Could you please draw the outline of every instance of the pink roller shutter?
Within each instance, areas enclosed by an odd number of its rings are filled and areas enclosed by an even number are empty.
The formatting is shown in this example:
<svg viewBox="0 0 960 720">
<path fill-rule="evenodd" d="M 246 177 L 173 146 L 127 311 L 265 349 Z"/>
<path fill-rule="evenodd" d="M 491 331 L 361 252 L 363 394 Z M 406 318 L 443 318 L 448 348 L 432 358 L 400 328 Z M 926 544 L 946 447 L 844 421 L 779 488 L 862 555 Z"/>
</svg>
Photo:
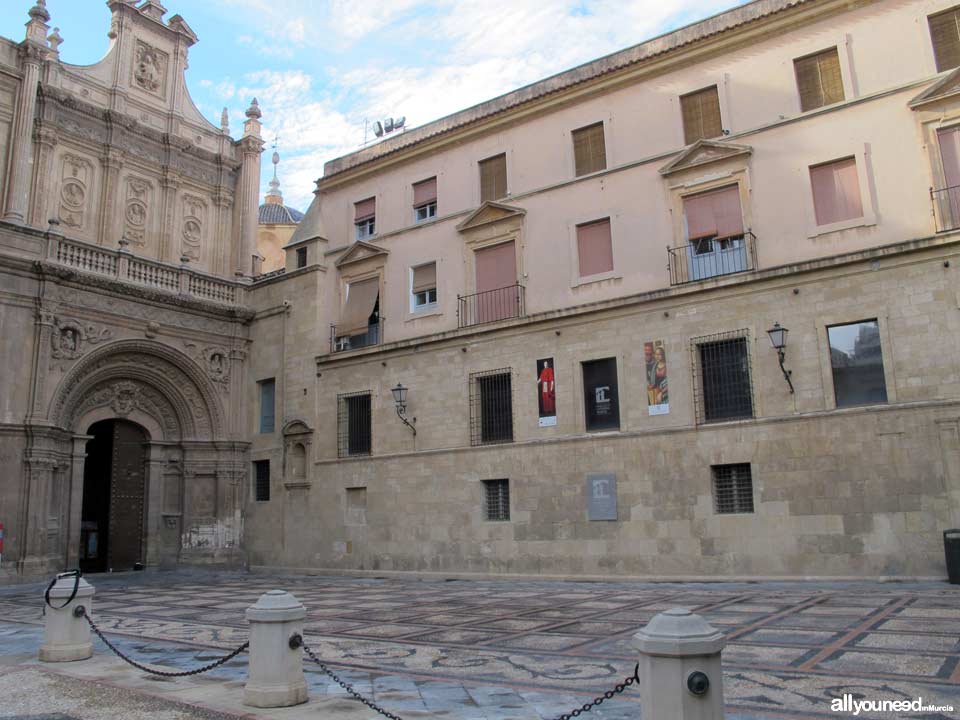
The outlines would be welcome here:
<svg viewBox="0 0 960 720">
<path fill-rule="evenodd" d="M 613 260 L 610 221 L 607 219 L 600 221 L 578 226 L 577 231 L 578 254 L 579 260 L 579 273 L 581 277 L 585 277 L 607 272 L 613 270 Z"/>
<path fill-rule="evenodd" d="M 960 126 L 938 130 L 938 138 L 946 187 L 950 188 L 960 186 Z"/>
<path fill-rule="evenodd" d="M 817 225 L 824 225 L 860 217 L 863 215 L 859 183 L 855 158 L 848 158 L 810 168 L 810 173 L 816 219 Z"/>
<path fill-rule="evenodd" d="M 437 179 L 435 177 L 424 181 L 413 184 L 414 194 L 414 208 L 428 203 L 433 202 L 437 199 Z"/>
<path fill-rule="evenodd" d="M 514 243 L 513 241 L 476 251 L 476 270 L 477 292 L 483 292 L 513 285 L 517 282 L 516 275 L 516 263 Z"/>
<path fill-rule="evenodd" d="M 736 237 L 744 234 L 743 223 L 738 184 L 716 190 L 684 198 L 684 211 L 687 223 L 688 241 L 708 237 Z"/>
<path fill-rule="evenodd" d="M 375 198 L 368 198 L 368 199 L 355 203 L 355 222 L 359 222 L 374 216 L 375 214 Z"/>
<path fill-rule="evenodd" d="M 699 195 L 684 199 L 684 211 L 687 223 L 687 230 L 688 240 L 692 240 L 705 237 L 715 236 L 717 232 L 716 222 L 714 217 L 712 204 L 708 195 Z"/>
</svg>

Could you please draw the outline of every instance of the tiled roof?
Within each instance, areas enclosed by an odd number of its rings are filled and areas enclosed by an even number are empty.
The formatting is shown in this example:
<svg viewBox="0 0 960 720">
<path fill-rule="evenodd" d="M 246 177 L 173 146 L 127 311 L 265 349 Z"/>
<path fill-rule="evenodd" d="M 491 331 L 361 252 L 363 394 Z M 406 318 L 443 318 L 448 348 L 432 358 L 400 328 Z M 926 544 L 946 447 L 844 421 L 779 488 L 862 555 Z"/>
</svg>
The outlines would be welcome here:
<svg viewBox="0 0 960 720">
<path fill-rule="evenodd" d="M 303 213 L 287 206 L 276 203 L 264 203 L 259 206 L 259 224 L 297 224 L 303 219 L 304 215 Z"/>
</svg>

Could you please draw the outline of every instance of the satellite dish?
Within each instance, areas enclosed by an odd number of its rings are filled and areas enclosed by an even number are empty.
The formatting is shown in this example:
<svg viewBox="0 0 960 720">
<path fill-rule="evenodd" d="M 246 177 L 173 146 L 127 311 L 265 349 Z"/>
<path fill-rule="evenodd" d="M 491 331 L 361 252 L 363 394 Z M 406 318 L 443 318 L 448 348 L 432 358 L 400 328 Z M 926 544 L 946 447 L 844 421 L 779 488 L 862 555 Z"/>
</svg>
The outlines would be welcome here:
<svg viewBox="0 0 960 720">
<path fill-rule="evenodd" d="M 387 133 L 393 131 L 394 127 L 394 118 L 387 118 L 384 122 L 384 129 Z"/>
<path fill-rule="evenodd" d="M 394 123 L 394 129 L 398 129 L 403 127 L 405 123 L 405 116 L 401 116 L 395 120 Z"/>
<path fill-rule="evenodd" d="M 381 122 L 377 121 L 374 125 L 374 132 L 377 137 L 381 137 L 384 133 L 384 128 Z"/>
</svg>

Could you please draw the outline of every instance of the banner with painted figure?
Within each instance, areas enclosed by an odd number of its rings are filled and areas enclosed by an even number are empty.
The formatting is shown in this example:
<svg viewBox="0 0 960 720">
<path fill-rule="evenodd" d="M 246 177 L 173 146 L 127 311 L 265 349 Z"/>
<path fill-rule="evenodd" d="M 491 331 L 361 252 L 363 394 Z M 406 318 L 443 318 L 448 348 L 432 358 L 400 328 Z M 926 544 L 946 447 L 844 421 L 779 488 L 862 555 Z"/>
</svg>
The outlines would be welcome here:
<svg viewBox="0 0 960 720">
<path fill-rule="evenodd" d="M 539 414 L 539 427 L 556 426 L 556 389 L 554 363 L 553 358 L 539 359 L 536 364 L 537 380 L 537 390 Z"/>
<path fill-rule="evenodd" d="M 644 346 L 645 357 L 648 401 L 648 412 L 651 416 L 669 413 L 669 401 L 667 367 L 665 348 L 662 339 L 651 342 L 646 342 Z"/>
</svg>

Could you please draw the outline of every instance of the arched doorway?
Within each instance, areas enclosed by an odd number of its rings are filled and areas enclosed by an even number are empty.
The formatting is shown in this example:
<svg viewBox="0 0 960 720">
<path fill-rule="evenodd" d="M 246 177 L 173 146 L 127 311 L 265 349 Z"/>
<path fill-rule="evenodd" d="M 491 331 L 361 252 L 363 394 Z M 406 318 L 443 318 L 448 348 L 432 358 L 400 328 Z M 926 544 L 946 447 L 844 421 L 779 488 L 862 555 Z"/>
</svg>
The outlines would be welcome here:
<svg viewBox="0 0 960 720">
<path fill-rule="evenodd" d="M 81 569 L 85 572 L 119 571 L 132 569 L 144 561 L 144 517 L 146 505 L 146 446 L 150 438 L 146 430 L 133 422 L 117 419 L 109 419 L 93 423 L 86 433 L 92 437 L 86 444 L 86 462 L 84 467 L 79 558 Z"/>
</svg>

